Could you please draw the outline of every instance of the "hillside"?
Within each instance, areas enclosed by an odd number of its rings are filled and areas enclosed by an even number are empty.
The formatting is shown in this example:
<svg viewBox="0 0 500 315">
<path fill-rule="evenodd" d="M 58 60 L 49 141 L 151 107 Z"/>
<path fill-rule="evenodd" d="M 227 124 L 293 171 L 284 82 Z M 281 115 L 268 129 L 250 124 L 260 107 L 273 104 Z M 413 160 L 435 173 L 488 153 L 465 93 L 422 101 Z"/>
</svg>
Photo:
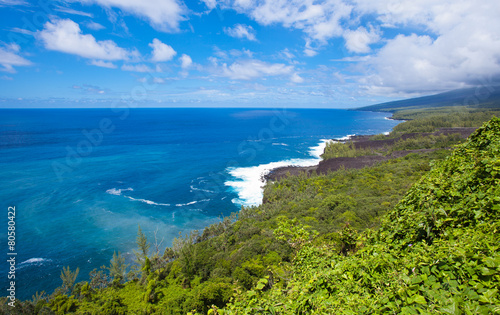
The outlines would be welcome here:
<svg viewBox="0 0 500 315">
<path fill-rule="evenodd" d="M 358 314 L 391 313 L 420 314 L 424 313 L 441 314 L 498 314 L 500 310 L 500 300 L 498 292 L 500 285 L 500 225 L 499 221 L 500 203 L 500 120 L 494 118 L 473 134 L 465 144 L 458 146 L 448 158 L 434 164 L 430 172 L 422 177 L 396 206 L 384 216 L 381 227 L 376 230 L 367 230 L 360 236 L 348 225 L 339 233 L 320 241 L 306 242 L 296 251 L 289 277 L 276 277 L 274 273 L 260 280 L 255 289 L 238 295 L 224 314 L 253 314 L 258 313 L 285 314 Z M 299 234 L 300 230 L 289 230 L 292 235 Z"/>
<path fill-rule="evenodd" d="M 452 107 L 463 106 L 471 108 L 499 108 L 500 100 L 500 86 L 488 85 L 473 88 L 461 89 L 446 92 L 433 95 L 390 102 L 357 108 L 356 110 L 363 111 L 379 111 L 394 112 L 402 110 L 414 109 L 433 108 Z"/>
</svg>

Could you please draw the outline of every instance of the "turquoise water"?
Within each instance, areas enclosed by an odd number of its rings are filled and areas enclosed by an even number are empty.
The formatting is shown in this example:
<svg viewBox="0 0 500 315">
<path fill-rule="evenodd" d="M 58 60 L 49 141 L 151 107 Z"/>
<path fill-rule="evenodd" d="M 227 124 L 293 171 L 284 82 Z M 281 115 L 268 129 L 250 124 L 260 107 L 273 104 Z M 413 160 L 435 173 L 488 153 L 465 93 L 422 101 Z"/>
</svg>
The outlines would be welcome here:
<svg viewBox="0 0 500 315">
<path fill-rule="evenodd" d="M 398 123 L 384 118 L 388 114 L 339 110 L 300 109 L 141 109 L 114 110 L 108 109 L 0 109 L 0 199 L 4 213 L 0 221 L 0 238 L 7 257 L 7 207 L 16 206 L 16 289 L 18 298 L 25 299 L 42 290 L 51 293 L 61 282 L 59 276 L 63 266 L 80 267 L 78 281 L 87 280 L 90 270 L 108 264 L 115 250 L 123 253 L 128 261 L 132 262 L 138 223 L 151 241 L 155 231 L 163 249 L 171 244 L 173 238 L 194 229 L 200 230 L 245 205 L 259 204 L 261 198 L 261 175 L 273 167 L 290 164 L 309 165 L 317 163 L 325 140 L 355 134 L 374 134 L 388 131 Z M 2 294 L 6 296 L 8 263 L 0 265 Z"/>
</svg>

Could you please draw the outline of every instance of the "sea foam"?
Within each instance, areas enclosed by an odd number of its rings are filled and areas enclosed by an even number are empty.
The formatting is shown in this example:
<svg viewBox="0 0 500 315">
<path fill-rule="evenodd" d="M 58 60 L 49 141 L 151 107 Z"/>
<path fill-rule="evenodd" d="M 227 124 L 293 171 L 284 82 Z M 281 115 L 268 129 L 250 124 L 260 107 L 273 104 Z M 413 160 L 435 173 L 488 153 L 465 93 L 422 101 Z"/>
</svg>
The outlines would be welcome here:
<svg viewBox="0 0 500 315">
<path fill-rule="evenodd" d="M 118 196 L 122 194 L 122 192 L 127 191 L 133 191 L 133 189 L 132 188 L 120 189 L 115 188 L 111 188 L 111 189 L 106 190 L 106 193 L 114 195 L 118 195 Z"/>
<path fill-rule="evenodd" d="M 165 206 L 170 206 L 170 204 L 162 203 L 156 203 L 156 202 L 144 199 L 129 197 L 131 196 L 124 196 L 127 198 L 133 201 L 137 201 L 145 203 L 150 205 Z"/>
<path fill-rule="evenodd" d="M 52 262 L 52 260 L 47 258 L 31 258 L 22 262 L 18 265 L 18 268 L 22 268 L 34 265 L 37 266 L 44 265 L 42 264 Z"/>
<path fill-rule="evenodd" d="M 149 200 L 138 198 L 134 198 L 129 196 L 123 195 L 125 197 L 133 201 L 136 201 L 145 203 L 150 205 L 165 206 L 170 206 L 170 204 L 164 203 L 159 203 Z M 122 192 L 127 191 L 134 191 L 134 189 L 129 187 L 130 188 L 122 189 L 113 188 L 106 190 L 106 193 L 113 195 L 120 196 L 122 195 Z"/>
<path fill-rule="evenodd" d="M 265 176 L 272 170 L 280 167 L 293 166 L 307 167 L 317 165 L 321 159 L 320 157 L 324 150 L 329 139 L 321 139 L 318 145 L 311 147 L 308 152 L 313 158 L 306 159 L 302 158 L 291 159 L 248 167 L 240 167 L 236 168 L 232 167 L 227 169 L 228 173 L 235 179 L 233 180 L 225 181 L 225 185 L 230 187 L 238 194 L 238 198 L 232 200 L 236 205 L 253 206 L 261 204 L 263 196 L 263 187 L 265 184 Z"/>
</svg>

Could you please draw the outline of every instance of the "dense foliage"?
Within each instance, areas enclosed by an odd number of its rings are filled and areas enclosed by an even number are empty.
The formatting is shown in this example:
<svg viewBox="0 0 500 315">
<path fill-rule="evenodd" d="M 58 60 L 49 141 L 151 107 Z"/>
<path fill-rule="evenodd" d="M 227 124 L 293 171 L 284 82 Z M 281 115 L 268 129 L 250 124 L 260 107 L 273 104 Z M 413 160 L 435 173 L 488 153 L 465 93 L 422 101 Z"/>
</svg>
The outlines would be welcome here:
<svg viewBox="0 0 500 315">
<path fill-rule="evenodd" d="M 151 244 L 140 227 L 137 238 L 136 265 L 125 275 L 126 264 L 119 253 L 114 254 L 109 266 L 93 271 L 89 281 L 74 284 L 78 272 L 65 268 L 61 274 L 62 286 L 49 296 L 43 293 L 36 294 L 31 301 L 17 302 L 14 314 L 208 314 L 321 314 L 396 313 L 477 314 L 500 313 L 498 289 L 500 282 L 500 246 L 498 214 L 500 206 L 500 121 L 494 118 L 462 144 L 450 155 L 448 150 L 437 149 L 439 141 L 431 141 L 429 146 L 436 150 L 389 160 L 369 168 L 342 170 L 323 175 L 310 175 L 291 176 L 266 185 L 262 206 L 245 208 L 200 232 L 194 231 L 175 240 L 173 246 L 161 253 L 157 244 Z M 12 312 L 3 299 L 0 312 Z"/>
<path fill-rule="evenodd" d="M 481 123 L 490 119 L 494 116 L 499 116 L 500 112 L 496 110 L 487 111 L 471 109 L 459 108 L 455 110 L 436 110 L 420 112 L 410 111 L 402 111 L 395 114 L 394 117 L 400 119 L 413 119 L 406 123 L 395 126 L 393 130 L 394 135 L 412 132 L 433 132 L 439 128 L 448 127 L 472 127 L 480 125 Z"/>
<path fill-rule="evenodd" d="M 351 141 L 344 142 L 336 141 L 330 141 L 326 143 L 324 152 L 321 156 L 324 160 L 342 157 L 355 157 L 373 155 L 389 155 L 396 151 L 400 151 L 424 149 L 440 149 L 449 148 L 464 141 L 460 135 L 456 133 L 435 135 L 431 134 L 420 134 L 420 133 L 407 138 L 396 138 L 397 141 L 391 145 L 385 145 L 381 147 L 371 148 L 360 148 L 356 147 L 356 143 Z M 371 141 L 382 141 L 388 139 L 396 139 L 390 135 L 388 136 L 380 135 Z"/>
<path fill-rule="evenodd" d="M 321 156 L 323 160 L 341 157 L 354 157 L 370 155 L 376 155 L 375 150 L 369 149 L 361 149 L 357 148 L 353 142 L 349 141 L 345 142 L 337 141 L 328 141 L 325 147 L 324 152 Z"/>
</svg>

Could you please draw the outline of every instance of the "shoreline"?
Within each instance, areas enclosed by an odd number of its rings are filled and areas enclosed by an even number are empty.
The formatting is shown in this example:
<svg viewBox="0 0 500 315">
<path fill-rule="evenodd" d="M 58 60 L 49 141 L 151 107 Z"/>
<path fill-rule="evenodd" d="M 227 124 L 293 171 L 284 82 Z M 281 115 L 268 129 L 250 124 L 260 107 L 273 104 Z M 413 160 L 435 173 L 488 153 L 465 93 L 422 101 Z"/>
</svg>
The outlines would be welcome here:
<svg viewBox="0 0 500 315">
<path fill-rule="evenodd" d="M 341 169 L 359 169 L 392 159 L 403 157 L 411 153 L 429 152 L 435 149 L 419 149 L 417 150 L 407 150 L 395 151 L 388 155 L 370 155 L 355 157 L 341 157 L 324 160 L 320 160 L 318 164 L 314 166 L 303 167 L 290 165 L 273 169 L 268 173 L 263 176 L 265 183 L 277 181 L 286 177 L 306 173 L 309 177 L 312 173 L 323 174 Z M 381 149 L 387 146 L 392 145 L 398 141 L 416 137 L 418 135 L 434 135 L 459 133 L 462 138 L 466 139 L 477 128 L 473 127 L 457 127 L 453 128 L 442 128 L 432 133 L 412 133 L 406 134 L 397 138 L 391 138 L 380 140 L 369 140 L 373 135 L 353 135 L 349 137 L 345 137 L 340 139 L 330 139 L 334 141 L 350 140 L 355 143 L 357 148 L 364 149 Z"/>
</svg>

